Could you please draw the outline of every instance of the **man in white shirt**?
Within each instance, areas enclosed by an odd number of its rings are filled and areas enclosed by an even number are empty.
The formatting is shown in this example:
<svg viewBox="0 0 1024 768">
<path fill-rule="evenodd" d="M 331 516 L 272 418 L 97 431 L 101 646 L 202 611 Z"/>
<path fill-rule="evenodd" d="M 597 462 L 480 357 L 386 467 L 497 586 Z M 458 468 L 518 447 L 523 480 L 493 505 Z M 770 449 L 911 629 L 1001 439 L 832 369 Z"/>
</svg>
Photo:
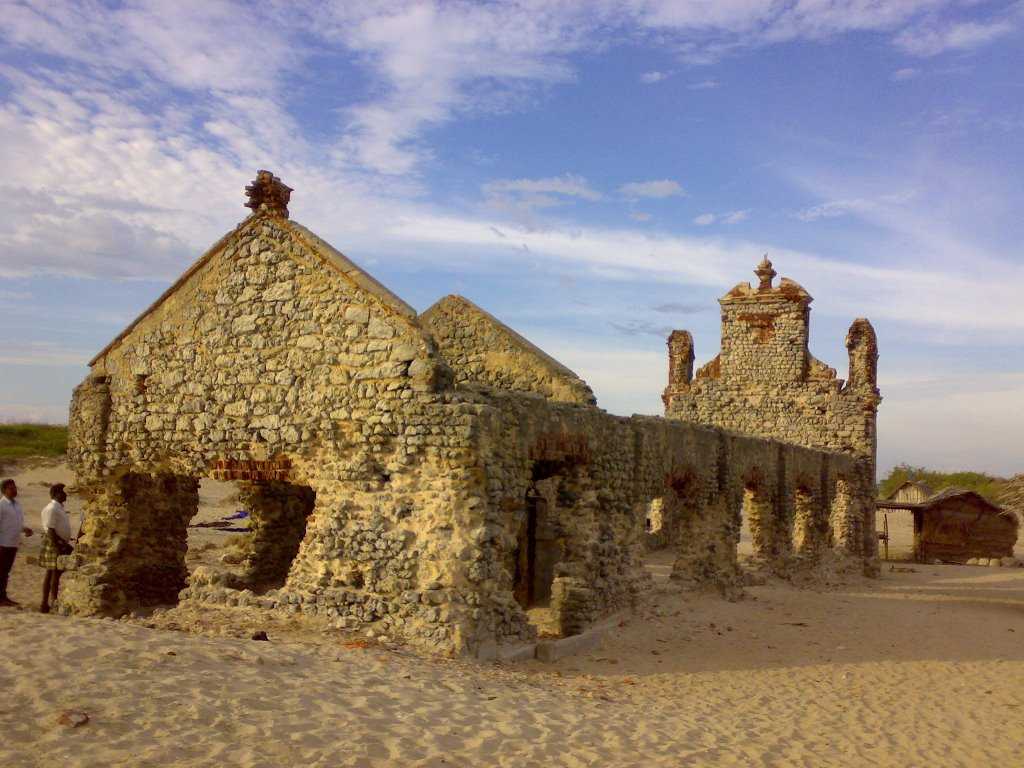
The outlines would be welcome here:
<svg viewBox="0 0 1024 768">
<path fill-rule="evenodd" d="M 43 541 L 38 562 L 46 571 L 43 583 L 42 600 L 40 607 L 41 613 L 50 613 L 50 602 L 56 602 L 62 570 L 58 566 L 58 557 L 70 553 L 71 526 L 69 516 L 64 506 L 67 499 L 64 484 L 58 483 L 51 486 L 50 491 L 51 502 L 42 510 L 41 519 Z"/>
<path fill-rule="evenodd" d="M 31 528 L 24 526 L 24 516 L 20 505 L 16 500 L 18 493 L 14 479 L 4 479 L 0 485 L 0 607 L 16 606 L 18 604 L 7 596 L 7 590 L 9 575 L 14 563 L 22 535 L 31 536 L 33 532 Z"/>
</svg>

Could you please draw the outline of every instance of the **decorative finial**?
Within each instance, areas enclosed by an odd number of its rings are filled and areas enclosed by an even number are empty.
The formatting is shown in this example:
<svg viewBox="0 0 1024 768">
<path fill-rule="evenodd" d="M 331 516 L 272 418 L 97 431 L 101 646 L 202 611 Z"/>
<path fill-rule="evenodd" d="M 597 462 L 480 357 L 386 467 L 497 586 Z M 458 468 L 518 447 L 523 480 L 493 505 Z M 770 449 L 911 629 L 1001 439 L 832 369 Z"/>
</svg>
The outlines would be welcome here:
<svg viewBox="0 0 1024 768">
<path fill-rule="evenodd" d="M 268 170 L 258 170 L 256 179 L 244 189 L 249 200 L 245 205 L 254 212 L 265 211 L 272 214 L 288 218 L 288 205 L 292 189 L 281 182 L 281 180 Z"/>
<path fill-rule="evenodd" d="M 772 289 L 772 280 L 777 274 L 766 254 L 754 272 L 759 279 L 759 290 L 764 292 Z"/>
</svg>

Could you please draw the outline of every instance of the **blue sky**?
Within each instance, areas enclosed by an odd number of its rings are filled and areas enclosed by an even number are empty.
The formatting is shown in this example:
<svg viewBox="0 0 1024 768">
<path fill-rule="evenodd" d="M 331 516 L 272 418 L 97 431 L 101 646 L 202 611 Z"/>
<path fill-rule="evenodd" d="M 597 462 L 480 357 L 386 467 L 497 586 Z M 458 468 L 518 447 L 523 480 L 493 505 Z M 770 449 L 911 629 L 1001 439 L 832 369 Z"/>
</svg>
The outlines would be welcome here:
<svg viewBox="0 0 1024 768">
<path fill-rule="evenodd" d="M 243 189 L 257 168 L 271 168 L 294 189 L 291 213 L 421 310 L 449 292 L 468 296 L 564 361 L 592 384 L 602 406 L 615 413 L 658 413 L 666 371 L 664 338 L 673 327 L 694 332 L 699 363 L 718 352 L 717 298 L 750 274 L 763 252 L 814 296 L 811 351 L 846 375 L 845 330 L 856 316 L 870 317 L 880 337 L 880 461 L 977 468 L 1005 474 L 1024 471 L 1019 435 L 1024 433 L 1024 253 L 1024 47 L 1024 3 L 975 0 L 635 0 L 628 2 L 526 2 L 482 3 L 6 2 L 0 15 L 0 185 L 7 208 L 0 220 L 0 298 L 6 330 L 0 356 L 0 419 L 64 420 L 71 389 L 86 374 L 85 363 L 217 238 L 245 216 Z"/>
</svg>

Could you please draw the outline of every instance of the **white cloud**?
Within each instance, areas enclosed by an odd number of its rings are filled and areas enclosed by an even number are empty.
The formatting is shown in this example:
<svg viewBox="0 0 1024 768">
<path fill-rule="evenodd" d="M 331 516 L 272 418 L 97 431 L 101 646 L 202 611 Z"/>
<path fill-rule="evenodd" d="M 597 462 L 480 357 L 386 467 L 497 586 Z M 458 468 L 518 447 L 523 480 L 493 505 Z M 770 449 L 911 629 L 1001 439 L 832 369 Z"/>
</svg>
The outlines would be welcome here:
<svg viewBox="0 0 1024 768">
<path fill-rule="evenodd" d="M 717 214 L 708 212 L 699 215 L 693 219 L 694 224 L 701 226 L 708 226 L 717 222 L 726 225 L 734 225 L 749 219 L 750 210 L 736 210 L 725 213 Z"/>
<path fill-rule="evenodd" d="M 346 133 L 339 142 L 343 159 L 383 173 L 408 174 L 433 157 L 429 146 L 422 142 L 423 131 L 502 100 L 510 91 L 533 90 L 574 77 L 568 56 L 576 51 L 601 49 L 611 32 L 636 40 L 650 40 L 677 53 L 686 61 L 706 63 L 742 49 L 803 39 L 820 40 L 852 31 L 901 32 L 930 14 L 955 5 L 956 0 L 805 0 L 781 3 L 776 0 L 631 0 L 615 4 L 566 0 L 557 4 L 526 1 L 485 3 L 441 2 L 339 4 L 311 11 L 317 34 L 339 41 L 357 54 L 378 85 L 372 98 L 347 110 Z M 653 69 L 640 75 L 642 83 L 663 81 L 670 73 Z M 717 88 L 717 80 L 707 79 L 691 87 Z"/>
<path fill-rule="evenodd" d="M 891 78 L 894 82 L 904 82 L 915 78 L 920 74 L 920 70 L 915 68 L 911 68 L 902 68 L 897 70 L 892 73 Z"/>
<path fill-rule="evenodd" d="M 744 210 L 737 210 L 721 215 L 721 221 L 729 226 L 735 224 L 748 220 L 750 212 L 748 208 Z"/>
<path fill-rule="evenodd" d="M 2 69 L 8 88 L 0 108 L 0 153 L 8 215 L 0 218 L 0 270 L 5 274 L 50 273 L 166 279 L 174 275 L 243 215 L 241 187 L 272 157 L 272 168 L 296 189 L 292 206 L 300 219 L 345 247 L 378 251 L 409 242 L 461 250 L 484 244 L 487 258 L 501 258 L 522 245 L 552 261 L 584 266 L 597 276 L 633 280 L 662 276 L 703 284 L 726 285 L 765 252 L 787 253 L 773 244 L 705 238 L 678 238 L 646 232 L 588 229 L 552 222 L 542 231 L 506 226 L 504 219 L 449 216 L 414 201 L 417 188 L 400 179 L 385 183 L 331 157 L 323 145 L 310 145 L 276 96 L 277 78 L 291 66 L 288 25 L 269 27 L 254 38 L 244 22 L 239 41 L 227 35 L 230 50 L 253 47 L 226 59 L 232 91 L 216 90 L 216 72 L 205 82 L 181 61 L 166 82 L 195 89 L 195 99 L 181 100 L 159 80 L 161 63 L 186 44 L 155 30 L 153 43 L 165 52 L 151 60 L 142 43 L 125 45 L 125 55 L 114 50 L 121 37 L 148 41 L 144 27 L 113 14 L 99 21 L 22 4 L 0 19 L 0 35 L 79 62 L 56 74 L 45 69 Z M 928 296 L 919 286 L 920 274 L 903 266 L 878 271 L 790 252 L 795 264 L 830 285 L 856 276 L 876 288 L 835 296 L 837 306 L 879 314 L 915 325 L 948 326 L 954 317 L 967 328 L 1016 329 L 1022 325 L 1017 300 L 1006 287 L 1019 281 L 1018 272 L 1002 266 L 980 276 L 940 270 L 928 276 Z M 457 93 L 444 112 L 450 120 L 466 82 L 457 72 L 488 39 L 469 30 L 465 49 L 419 35 L 394 38 L 403 23 L 374 25 L 384 9 L 357 18 L 368 66 L 383 67 L 402 88 L 414 89 L 437 63 L 449 75 L 436 75 L 439 93 Z M 850 210 L 903 234 L 929 253 L 956 253 L 961 264 L 978 257 L 976 248 L 936 233 L 942 223 L 917 211 L 912 217 L 895 200 L 879 206 L 868 195 L 819 195 L 822 210 L 803 212 L 811 219 Z M 557 51 L 584 44 L 561 28 L 556 17 L 537 23 L 533 41 L 511 42 L 481 70 L 540 83 L 570 75 Z M 550 179 L 504 180 L 495 193 L 528 205 L 553 200 L 593 200 L 597 194 L 583 179 L 567 176 Z M 620 191 L 638 198 L 681 194 L 677 181 L 627 183 Z M 247 68 L 266 42 L 266 92 L 254 93 Z M 134 65 L 154 69 L 146 90 L 121 81 Z M 913 310 L 895 292 L 896 288 L 921 297 Z M 200 58 L 221 55 L 205 51 L 202 35 L 194 52 Z M 44 14 L 46 24 L 27 23 L 23 14 Z M 229 23 L 216 14 L 203 18 L 213 25 Z M 441 22 L 428 14 L 428 30 Z M 96 29 L 91 49 L 84 36 Z"/>
<path fill-rule="evenodd" d="M 845 216 L 856 210 L 862 209 L 868 201 L 858 200 L 840 200 L 832 201 L 809 207 L 797 212 L 795 216 L 801 221 L 810 222 L 825 219 L 836 218 Z"/>
<path fill-rule="evenodd" d="M 879 195 L 877 198 L 852 198 L 832 200 L 798 211 L 795 215 L 801 221 L 810 222 L 822 219 L 838 218 L 853 214 L 864 214 L 885 208 L 892 208 L 904 204 L 914 197 L 913 193 Z"/>
<path fill-rule="evenodd" d="M 921 57 L 931 57 L 947 51 L 962 51 L 977 48 L 1016 31 L 1018 24 L 1009 18 L 988 22 L 959 22 L 924 26 L 906 29 L 895 38 L 896 45 L 909 54 Z M 1017 7 L 1024 8 L 1024 4 Z"/>
<path fill-rule="evenodd" d="M 440 251 L 451 264 L 464 257 L 476 265 L 483 259 L 520 261 L 525 251 L 552 270 L 561 264 L 573 272 L 607 280 L 668 281 L 726 289 L 735 283 L 737 275 L 748 274 L 767 251 L 781 273 L 797 278 L 818 300 L 819 312 L 846 317 L 863 316 L 967 335 L 973 342 L 992 343 L 1024 331 L 1024 307 L 1019 303 L 1017 285 L 1024 283 L 1024 265 L 986 260 L 982 252 L 960 255 L 959 268 L 935 266 L 923 272 L 916 260 L 904 258 L 908 237 L 926 235 L 907 232 L 902 241 L 896 242 L 887 260 L 885 251 L 874 255 L 888 266 L 872 266 L 800 252 L 770 243 L 737 238 L 685 236 L 640 230 L 551 225 L 540 230 L 505 224 L 501 226 L 502 238 L 494 233 L 495 222 L 424 213 L 389 220 L 386 227 L 375 232 L 377 250 L 388 250 L 387 242 L 416 244 L 415 252 L 433 260 Z M 921 245 L 942 254 L 940 243 L 923 240 Z M 962 265 L 985 264 L 984 271 Z"/>
<path fill-rule="evenodd" d="M 641 222 L 646 222 L 651 221 L 653 217 L 650 213 L 636 211 L 629 214 L 630 218 L 636 221 Z"/>
<path fill-rule="evenodd" d="M 719 81 L 712 79 L 707 79 L 702 81 L 692 83 L 686 86 L 690 90 L 705 90 L 716 89 L 720 87 Z"/>
<path fill-rule="evenodd" d="M 482 189 L 485 196 L 485 202 L 489 208 L 511 214 L 517 222 L 531 226 L 538 225 L 532 216 L 538 211 L 565 205 L 573 199 L 596 201 L 601 199 L 601 194 L 592 188 L 583 177 L 566 173 L 564 176 L 535 179 L 503 179 L 493 180 L 483 185 Z"/>
<path fill-rule="evenodd" d="M 650 71 L 641 74 L 640 78 L 641 82 L 648 84 L 656 83 L 665 80 L 669 75 L 660 71 Z"/>
<path fill-rule="evenodd" d="M 296 62 L 296 56 L 279 30 L 287 27 L 288 14 L 265 7 L 256 15 L 247 4 L 225 0 L 187 4 L 171 4 L 150 0 L 109 7 L 56 0 L 30 0 L 6 7 L 0 17 L 0 32 L 11 45 L 74 60 L 97 68 L 94 74 L 134 73 L 141 70 L 156 79 L 184 89 L 214 89 L 218 91 L 260 91 Z"/>
<path fill-rule="evenodd" d="M 676 181 L 664 179 L 639 182 L 632 182 L 622 185 L 619 189 L 620 194 L 629 199 L 648 198 L 664 198 L 685 195 L 683 188 Z"/>
<path fill-rule="evenodd" d="M 500 179 L 486 183 L 483 188 L 486 194 L 511 193 L 536 194 L 548 193 L 579 198 L 593 201 L 601 199 L 600 193 L 593 189 L 583 177 L 576 175 L 566 174 L 560 177 L 553 177 L 537 179 Z"/>
<path fill-rule="evenodd" d="M 543 85 L 570 80 L 573 74 L 563 56 L 585 44 L 587 25 L 582 24 L 582 9 L 575 4 L 524 7 L 514 3 L 475 4 L 422 2 L 418 3 L 337 4 L 318 13 L 318 31 L 354 50 L 378 81 L 381 96 L 348 109 L 346 133 L 341 146 L 348 159 L 381 173 L 404 174 L 413 171 L 430 153 L 418 140 L 423 129 L 449 121 L 458 114 L 478 110 L 518 85 Z"/>
<path fill-rule="evenodd" d="M 676 34 L 681 56 L 686 60 L 700 64 L 714 61 L 741 49 L 802 39 L 820 40 L 848 32 L 895 32 L 928 14 L 955 5 L 955 0 L 848 0 L 841 2 L 810 0 L 795 2 L 779 2 L 771 0 L 633 0 L 629 5 L 641 26 L 666 34 Z"/>
</svg>

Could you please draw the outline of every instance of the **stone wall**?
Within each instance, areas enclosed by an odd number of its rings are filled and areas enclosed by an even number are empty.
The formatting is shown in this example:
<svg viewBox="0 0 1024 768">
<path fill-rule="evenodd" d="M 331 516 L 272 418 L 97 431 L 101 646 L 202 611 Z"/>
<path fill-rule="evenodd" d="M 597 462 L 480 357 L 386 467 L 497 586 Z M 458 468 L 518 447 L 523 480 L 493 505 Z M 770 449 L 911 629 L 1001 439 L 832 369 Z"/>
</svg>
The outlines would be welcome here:
<svg viewBox="0 0 1024 768">
<path fill-rule="evenodd" d="M 460 475 L 468 445 L 468 417 L 447 389 L 451 375 L 413 311 L 300 226 L 280 217 L 257 213 L 217 244 L 155 305 L 94 360 L 89 378 L 77 389 L 72 405 L 70 458 L 87 497 L 81 568 L 68 574 L 65 604 L 68 611 L 119 613 L 142 600 L 124 574 L 178 566 L 185 544 L 185 527 L 195 507 L 177 500 L 124 512 L 125 491 L 159 500 L 166 482 L 188 485 L 203 477 L 306 485 L 315 495 L 315 506 L 286 584 L 270 601 L 367 622 L 391 616 L 416 627 L 408 632 L 428 646 L 449 649 L 458 643 L 448 618 L 418 593 L 460 567 L 451 533 L 468 481 Z M 145 547 L 135 545 L 131 529 L 145 513 L 149 531 L 166 530 Z M 212 598 L 231 581 L 196 584 L 196 591 Z M 179 571 L 167 584 L 183 587 Z"/>
<path fill-rule="evenodd" d="M 492 656 L 497 644 L 536 637 L 540 611 L 559 634 L 575 634 L 595 620 L 632 603 L 649 582 L 642 567 L 647 509 L 661 498 L 666 540 L 676 550 L 675 579 L 732 591 L 740 581 L 736 550 L 742 516 L 752 520 L 759 563 L 780 573 L 817 560 L 833 543 L 848 547 L 862 504 L 855 456 L 779 443 L 673 419 L 611 416 L 592 406 L 592 393 L 579 378 L 465 300 L 449 297 L 423 318 L 322 240 L 286 218 L 290 191 L 266 172 L 249 189 L 253 214 L 200 258 L 170 290 L 97 356 L 72 401 L 69 455 L 85 497 L 85 530 L 65 580 L 60 607 L 64 612 L 120 615 L 138 606 L 186 599 L 317 615 L 345 628 L 367 628 L 440 653 Z M 232 567 L 185 572 L 186 528 L 198 504 L 199 478 L 238 481 L 253 520 L 251 539 Z M 677 335 L 678 348 L 691 354 L 672 374 L 687 379 L 692 371 L 692 341 Z"/>
<path fill-rule="evenodd" d="M 561 633 L 571 633 L 600 617 L 632 604 L 640 592 L 649 586 L 641 561 L 645 551 L 645 518 L 651 501 L 662 497 L 672 509 L 667 521 L 678 552 L 672 576 L 684 582 L 734 591 L 742 581 L 736 554 L 746 489 L 755 484 L 763 502 L 761 515 L 751 526 L 764 541 L 759 557 L 766 568 L 781 573 L 818 559 L 833 543 L 831 521 L 836 514 L 837 487 L 843 477 L 853 472 L 855 463 L 850 457 L 653 417 L 618 418 L 597 410 L 545 403 L 513 395 L 492 395 L 478 426 L 477 464 L 487 491 L 471 574 L 474 607 L 480 609 L 477 637 L 504 640 L 530 637 L 532 630 L 515 598 L 514 578 L 519 536 L 534 487 L 554 482 L 554 500 L 547 509 L 561 555 L 553 570 L 550 610 Z M 799 552 L 794 542 L 795 525 L 806 543 Z"/>
<path fill-rule="evenodd" d="M 755 271 L 762 282 L 755 288 L 743 282 L 720 299 L 722 318 L 721 352 L 691 377 L 693 345 L 688 333 L 677 331 L 669 338 L 670 380 L 663 396 L 667 417 L 717 426 L 747 434 L 768 437 L 804 446 L 845 453 L 857 459 L 857 466 L 843 481 L 850 486 L 854 511 L 844 517 L 839 534 L 847 551 L 872 556 L 876 551 L 872 503 L 877 446 L 876 413 L 881 398 L 877 387 L 877 340 L 868 320 L 855 320 L 847 337 L 850 372 L 846 382 L 837 378 L 836 371 L 813 357 L 808 350 L 810 295 L 794 281 L 784 278 L 778 286 L 771 285 L 775 273 L 767 259 Z"/>
<path fill-rule="evenodd" d="M 533 392 L 555 401 L 592 405 L 597 403 L 589 386 L 573 372 L 467 299 L 451 294 L 440 300 L 420 316 L 421 323 L 430 331 L 437 343 L 441 354 L 452 369 L 458 384 L 478 384 L 512 391 Z"/>
</svg>

